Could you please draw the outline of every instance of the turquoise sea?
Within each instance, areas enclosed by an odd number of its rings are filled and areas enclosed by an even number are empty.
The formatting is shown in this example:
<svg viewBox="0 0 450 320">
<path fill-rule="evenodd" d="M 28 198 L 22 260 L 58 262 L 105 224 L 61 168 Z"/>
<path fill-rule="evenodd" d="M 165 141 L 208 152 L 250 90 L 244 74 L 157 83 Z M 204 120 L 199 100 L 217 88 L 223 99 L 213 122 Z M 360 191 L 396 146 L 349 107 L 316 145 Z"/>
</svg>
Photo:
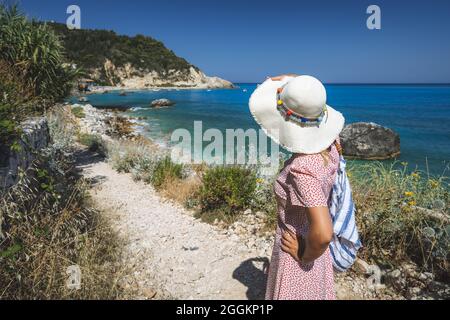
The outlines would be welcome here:
<svg viewBox="0 0 450 320">
<path fill-rule="evenodd" d="M 450 85 L 331 85 L 326 85 L 329 104 L 344 114 L 347 123 L 363 121 L 372 122 L 392 128 L 401 135 L 401 152 L 400 161 L 407 162 L 413 167 L 417 166 L 421 170 L 427 170 L 431 173 L 440 175 L 450 163 Z M 203 120 L 203 130 L 210 128 L 217 128 L 221 130 L 237 128 L 258 128 L 248 110 L 248 101 L 251 94 L 256 89 L 257 84 L 237 84 L 238 89 L 196 90 L 178 90 L 138 91 L 130 93 L 126 96 L 120 96 L 120 92 L 113 92 L 102 94 L 88 95 L 89 103 L 97 107 L 118 106 L 134 107 L 127 112 L 136 117 L 148 117 L 149 129 L 147 134 L 161 143 L 168 142 L 172 131 L 178 128 L 192 130 L 194 121 Z M 150 109 L 150 102 L 159 98 L 167 98 L 175 102 L 177 106 L 167 109 Z"/>
</svg>

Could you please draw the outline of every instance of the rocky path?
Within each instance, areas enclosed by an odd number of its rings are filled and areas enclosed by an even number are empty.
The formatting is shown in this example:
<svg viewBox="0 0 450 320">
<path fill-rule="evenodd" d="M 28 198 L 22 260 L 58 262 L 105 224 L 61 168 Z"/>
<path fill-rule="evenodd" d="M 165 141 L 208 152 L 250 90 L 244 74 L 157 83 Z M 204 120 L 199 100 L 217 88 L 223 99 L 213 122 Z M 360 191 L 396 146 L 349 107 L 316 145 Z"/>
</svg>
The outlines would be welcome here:
<svg viewBox="0 0 450 320">
<path fill-rule="evenodd" d="M 129 175 L 116 173 L 106 162 L 95 162 L 83 161 L 80 166 L 85 177 L 93 181 L 92 197 L 94 201 L 103 211 L 110 215 L 113 227 L 121 237 L 127 240 L 125 261 L 134 266 L 134 274 L 141 292 L 155 290 L 158 296 L 182 299 L 255 299 L 262 298 L 264 294 L 265 279 L 262 267 L 268 262 L 267 257 L 260 257 L 255 250 L 250 250 L 239 240 L 220 233 L 216 227 L 198 221 L 181 208 L 169 202 L 162 200 L 150 186 L 135 182 Z"/>
</svg>

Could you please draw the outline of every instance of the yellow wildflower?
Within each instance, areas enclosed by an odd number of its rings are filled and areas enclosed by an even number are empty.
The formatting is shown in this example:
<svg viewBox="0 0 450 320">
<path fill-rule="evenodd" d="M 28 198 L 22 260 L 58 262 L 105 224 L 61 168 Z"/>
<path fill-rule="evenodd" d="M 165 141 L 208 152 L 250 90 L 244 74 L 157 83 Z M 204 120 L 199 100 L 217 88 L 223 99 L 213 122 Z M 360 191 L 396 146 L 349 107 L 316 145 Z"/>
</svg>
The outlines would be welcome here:
<svg viewBox="0 0 450 320">
<path fill-rule="evenodd" d="M 412 208 L 409 206 L 403 206 L 402 208 L 402 212 L 404 213 L 408 213 L 412 212 Z"/>
<path fill-rule="evenodd" d="M 260 184 L 264 183 L 264 179 L 260 178 L 259 178 L 255 181 L 259 184 Z"/>
<path fill-rule="evenodd" d="M 438 181 L 431 179 L 429 182 L 429 183 L 431 187 L 431 188 L 435 188 L 439 187 L 439 181 Z"/>
<path fill-rule="evenodd" d="M 406 192 L 403 194 L 407 197 L 413 197 L 414 195 L 414 193 L 412 192 Z"/>
<path fill-rule="evenodd" d="M 401 166 L 402 165 L 406 167 L 408 164 L 408 162 L 401 162 Z"/>
<path fill-rule="evenodd" d="M 420 174 L 417 172 L 413 172 L 411 175 L 412 177 L 418 179 L 416 178 L 420 178 Z"/>
<path fill-rule="evenodd" d="M 416 201 L 409 201 L 408 204 L 410 206 L 415 206 L 416 205 Z"/>
</svg>

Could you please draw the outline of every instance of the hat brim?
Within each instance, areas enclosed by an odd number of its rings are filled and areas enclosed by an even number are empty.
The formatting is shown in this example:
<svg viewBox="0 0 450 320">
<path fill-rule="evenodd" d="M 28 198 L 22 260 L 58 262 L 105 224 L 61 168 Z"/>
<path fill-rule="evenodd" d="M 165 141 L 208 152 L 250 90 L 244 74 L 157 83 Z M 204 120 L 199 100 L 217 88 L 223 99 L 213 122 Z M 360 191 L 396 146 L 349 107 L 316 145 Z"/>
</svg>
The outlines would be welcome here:
<svg viewBox="0 0 450 320">
<path fill-rule="evenodd" d="M 285 119 L 277 109 L 277 89 L 283 86 L 290 79 L 288 78 L 283 81 L 275 81 L 268 79 L 257 88 L 252 95 L 249 102 L 250 111 L 255 120 L 261 127 L 267 136 L 289 151 L 294 153 L 313 154 L 318 153 L 328 148 L 337 138 L 344 126 L 345 120 L 342 114 L 328 105 L 326 115 L 319 126 L 315 127 L 302 127 L 298 124 L 291 121 L 286 121 Z"/>
</svg>

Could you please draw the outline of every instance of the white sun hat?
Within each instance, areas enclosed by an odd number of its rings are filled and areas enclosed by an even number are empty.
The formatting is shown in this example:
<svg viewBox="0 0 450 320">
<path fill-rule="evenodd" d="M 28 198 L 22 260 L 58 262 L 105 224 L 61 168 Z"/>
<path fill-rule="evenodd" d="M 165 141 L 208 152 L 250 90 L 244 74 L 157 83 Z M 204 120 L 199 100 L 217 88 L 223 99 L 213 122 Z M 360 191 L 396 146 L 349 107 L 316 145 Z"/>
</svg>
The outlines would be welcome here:
<svg viewBox="0 0 450 320">
<path fill-rule="evenodd" d="M 303 75 L 296 77 L 288 76 L 279 81 L 268 79 L 257 88 L 252 95 L 249 102 L 250 110 L 254 118 L 268 136 L 292 153 L 314 154 L 318 153 L 328 148 L 337 138 L 344 126 L 345 120 L 342 114 L 326 104 L 327 97 L 326 90 L 322 83 L 312 76 Z"/>
</svg>

